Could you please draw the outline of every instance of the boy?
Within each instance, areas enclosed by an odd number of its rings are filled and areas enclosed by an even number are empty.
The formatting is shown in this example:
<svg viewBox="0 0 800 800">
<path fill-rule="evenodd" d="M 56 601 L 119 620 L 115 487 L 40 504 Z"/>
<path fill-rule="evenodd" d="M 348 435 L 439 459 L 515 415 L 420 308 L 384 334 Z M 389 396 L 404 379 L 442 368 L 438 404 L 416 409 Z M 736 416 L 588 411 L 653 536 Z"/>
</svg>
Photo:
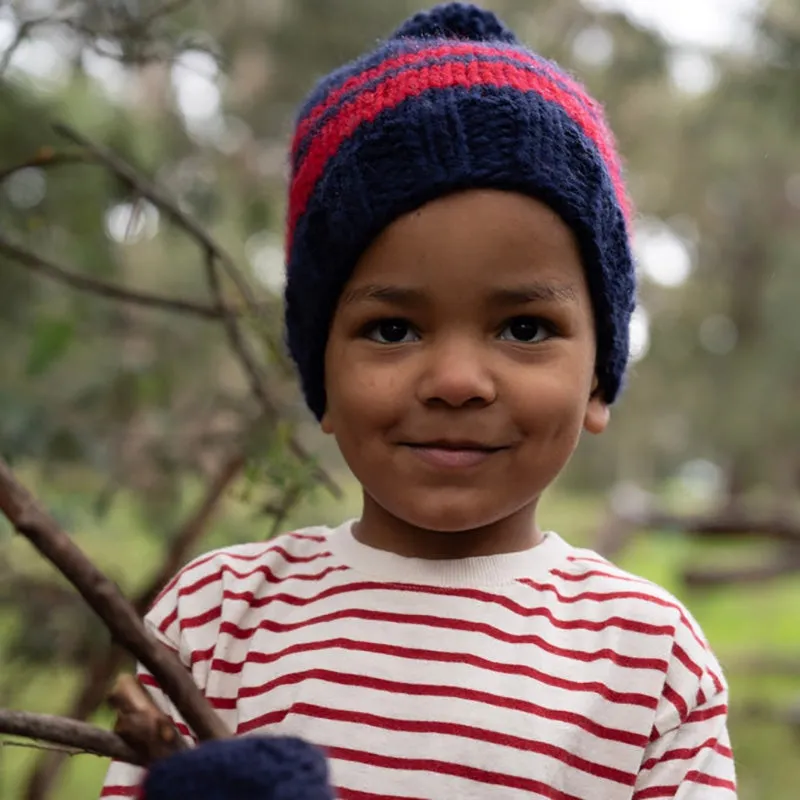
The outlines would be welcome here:
<svg viewBox="0 0 800 800">
<path fill-rule="evenodd" d="M 271 541 L 220 550 L 195 560 L 166 588 L 147 618 L 155 633 L 179 654 L 200 687 L 237 734 L 277 734 L 307 739 L 326 753 L 337 798 L 595 798 L 599 800 L 735 798 L 734 770 L 726 727 L 727 691 L 718 663 L 688 612 L 671 595 L 536 527 L 537 500 L 567 464 L 582 431 L 603 432 L 625 371 L 635 275 L 629 248 L 630 211 L 612 138 L 599 107 L 565 72 L 522 47 L 495 16 L 472 6 L 452 4 L 416 15 L 376 51 L 325 78 L 303 107 L 293 144 L 288 233 L 287 334 L 309 406 L 337 443 L 365 493 L 361 518 L 338 527 L 306 529 Z M 148 800 L 170 796 L 169 786 L 189 786 L 192 798 L 267 796 L 272 765 L 254 737 L 203 746 L 154 768 L 146 785 Z M 135 768 L 113 765 L 103 795 L 108 798 L 133 796 L 142 777 Z M 148 674 L 140 677 L 162 707 L 176 715 Z"/>
</svg>

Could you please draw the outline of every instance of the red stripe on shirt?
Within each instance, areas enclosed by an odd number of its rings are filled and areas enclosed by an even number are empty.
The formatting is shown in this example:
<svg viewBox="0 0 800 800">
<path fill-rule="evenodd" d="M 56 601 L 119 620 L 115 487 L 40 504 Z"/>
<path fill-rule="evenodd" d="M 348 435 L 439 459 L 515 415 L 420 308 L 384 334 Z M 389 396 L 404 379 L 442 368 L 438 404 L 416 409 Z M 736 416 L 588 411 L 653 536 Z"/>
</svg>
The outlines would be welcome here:
<svg viewBox="0 0 800 800">
<path fill-rule="evenodd" d="M 728 707 L 726 703 L 721 703 L 713 708 L 694 709 L 685 720 L 686 724 L 706 721 L 713 718 L 727 715 Z"/>
<path fill-rule="evenodd" d="M 486 742 L 548 757 L 566 764 L 588 774 L 626 786 L 633 786 L 636 779 L 635 774 L 590 761 L 566 750 L 541 741 L 457 723 L 390 718 L 369 713 L 330 708 L 308 703 L 297 703 L 290 708 L 288 712 L 313 718 L 383 729 L 411 733 L 445 735 Z"/>
<path fill-rule="evenodd" d="M 604 620 L 588 620 L 584 619 L 566 620 L 558 618 L 545 606 L 525 606 L 506 597 L 478 589 L 462 589 L 363 581 L 329 588 L 309 597 L 301 597 L 285 593 L 272 594 L 265 597 L 256 597 L 253 592 L 241 592 L 225 591 L 223 597 L 247 602 L 251 608 L 261 608 L 274 603 L 281 602 L 297 607 L 307 606 L 337 596 L 366 591 L 383 592 L 398 592 L 428 595 L 439 595 L 472 600 L 484 604 L 489 603 L 500 606 L 523 618 L 543 617 L 554 627 L 565 630 L 586 630 L 598 632 L 612 627 L 651 636 L 674 636 L 673 625 L 658 625 L 614 615 Z M 195 627 L 189 621 L 195 618 L 186 618 L 181 627 Z"/>
<path fill-rule="evenodd" d="M 478 690 L 451 687 L 440 685 L 435 686 L 414 684 L 414 695 L 425 694 L 441 697 L 454 697 L 501 708 L 516 710 L 546 719 L 566 723 L 582 729 L 599 738 L 623 743 L 638 747 L 644 747 L 648 742 L 647 737 L 628 731 L 607 727 L 594 720 L 573 712 L 545 707 L 527 700 L 523 700 Z M 513 674 L 519 671 L 509 667 L 508 673 Z M 397 693 L 409 694 L 400 688 Z M 393 687 L 387 690 L 394 693 Z M 270 685 L 266 691 L 275 687 Z M 230 707 L 235 708 L 235 702 Z"/>
<path fill-rule="evenodd" d="M 371 622 L 389 622 L 401 625 L 416 625 L 447 630 L 459 630 L 471 633 L 481 633 L 499 641 L 515 644 L 528 644 L 542 648 L 543 638 L 534 634 L 516 634 L 508 633 L 485 623 L 419 614 L 397 614 L 361 608 L 348 608 L 296 622 L 282 623 L 267 619 L 262 620 L 253 628 L 242 628 L 232 622 L 223 622 L 219 628 L 219 635 L 225 634 L 241 641 L 250 639 L 257 630 L 263 630 L 275 633 L 283 633 L 343 619 L 359 619 Z M 635 669 L 651 668 L 663 672 L 663 663 L 655 658 L 646 666 L 641 663 L 645 659 L 638 659 L 639 663 L 635 662 L 634 657 L 616 653 L 608 648 L 604 648 L 597 660 L 607 658 L 622 666 L 630 665 Z"/>
<path fill-rule="evenodd" d="M 401 658 L 447 663 L 462 663 L 506 674 L 525 674 L 529 668 L 522 665 L 497 662 L 468 653 L 428 650 L 336 637 L 337 638 L 294 644 L 278 652 L 263 653 L 251 650 L 242 661 L 234 662 L 223 659 L 214 659 L 210 670 L 237 675 L 247 663 L 271 663 L 287 655 L 329 649 L 343 649 L 355 652 L 371 652 Z M 613 658 L 604 650 L 587 653 L 550 646 L 541 649 L 575 661 L 588 662 L 607 658 L 620 666 L 621 657 Z M 646 669 L 666 673 L 667 663 L 663 660 L 632 657 L 624 657 L 624 666 L 634 669 Z M 197 662 L 212 657 L 216 645 L 207 650 L 199 652 Z M 261 627 L 279 632 L 279 624 L 266 622 Z"/>
<path fill-rule="evenodd" d="M 717 738 L 709 738 L 704 742 L 693 748 L 681 748 L 668 751 L 659 757 L 650 758 L 642 764 L 640 771 L 647 771 L 652 769 L 660 763 L 677 760 L 689 760 L 694 759 L 702 750 L 710 749 L 726 757 L 732 757 L 732 752 L 730 748 L 720 744 Z"/>
<path fill-rule="evenodd" d="M 284 686 L 297 685 L 307 680 L 311 680 L 401 695 L 429 697 L 447 697 L 476 702 L 492 701 L 500 706 L 500 696 L 463 687 L 393 681 L 371 676 L 353 674 L 320 668 L 313 668 L 304 671 L 283 675 L 259 685 L 240 687 L 236 698 L 209 698 L 212 702 L 225 703 L 224 707 L 235 707 L 239 699 L 257 697 Z M 602 696 L 610 702 L 621 705 L 631 705 L 649 708 L 654 706 L 654 698 L 639 694 L 617 692 L 600 683 L 559 687 L 577 691 L 592 691 Z M 509 697 L 506 707 L 526 711 L 532 705 Z M 247 725 L 247 730 L 254 730 L 256 720 L 251 720 Z"/>
<path fill-rule="evenodd" d="M 668 684 L 665 684 L 663 691 L 663 696 L 677 709 L 682 724 L 685 722 L 689 712 L 688 704 L 684 698 Z"/>
<path fill-rule="evenodd" d="M 737 788 L 732 781 L 711 776 L 693 769 L 687 773 L 685 777 L 685 781 L 726 790 L 735 793 Z M 654 798 L 675 798 L 682 786 L 677 785 L 662 785 L 658 786 L 648 787 L 635 793 L 632 800 L 651 800 Z"/>
<path fill-rule="evenodd" d="M 137 785 L 131 786 L 113 785 L 111 786 L 105 786 L 100 793 L 100 798 L 115 797 L 126 797 L 139 798 L 140 794 L 140 787 Z"/>
<path fill-rule="evenodd" d="M 278 577 L 268 565 L 259 565 L 248 572 L 238 572 L 229 565 L 222 565 L 220 569 L 213 573 L 204 576 L 193 583 L 183 587 L 178 591 L 178 596 L 182 598 L 189 597 L 205 587 L 221 580 L 226 575 L 230 575 L 238 579 L 243 580 L 259 574 L 270 584 L 277 584 L 290 581 L 316 581 L 321 580 L 334 572 L 348 571 L 349 567 L 342 565 L 328 567 L 316 573 L 295 573 Z"/>
<path fill-rule="evenodd" d="M 431 759 L 392 757 L 340 747 L 325 748 L 330 758 L 359 763 L 380 768 L 398 770 L 430 772 L 436 774 L 444 774 L 492 786 L 502 786 L 538 794 L 552 800 L 584 800 L 582 798 L 563 792 L 543 782 L 518 776 L 481 769 L 462 764 L 457 764 Z"/>
</svg>

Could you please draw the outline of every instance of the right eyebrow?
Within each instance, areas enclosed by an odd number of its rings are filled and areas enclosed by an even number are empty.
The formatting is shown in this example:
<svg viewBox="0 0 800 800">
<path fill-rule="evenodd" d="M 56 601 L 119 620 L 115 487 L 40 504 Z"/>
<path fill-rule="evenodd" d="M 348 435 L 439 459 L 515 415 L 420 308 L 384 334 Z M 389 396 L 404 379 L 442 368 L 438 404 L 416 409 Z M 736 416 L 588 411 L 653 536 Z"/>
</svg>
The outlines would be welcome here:
<svg viewBox="0 0 800 800">
<path fill-rule="evenodd" d="M 368 284 L 354 287 L 342 294 L 342 305 L 348 305 L 363 302 L 378 302 L 409 306 L 418 306 L 424 303 L 424 295 L 422 291 L 414 288 L 391 285 Z"/>
</svg>

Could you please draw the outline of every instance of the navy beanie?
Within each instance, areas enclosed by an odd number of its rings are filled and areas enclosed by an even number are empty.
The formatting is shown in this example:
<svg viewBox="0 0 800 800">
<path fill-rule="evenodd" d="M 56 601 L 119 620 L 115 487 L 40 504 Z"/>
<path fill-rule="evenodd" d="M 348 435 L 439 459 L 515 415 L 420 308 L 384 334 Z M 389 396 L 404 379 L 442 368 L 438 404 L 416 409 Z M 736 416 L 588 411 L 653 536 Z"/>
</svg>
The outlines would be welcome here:
<svg viewBox="0 0 800 800">
<path fill-rule="evenodd" d="M 264 800 L 333 800 L 333 791 L 330 786 L 327 763 L 322 751 L 302 740 L 290 737 L 244 737 L 231 739 L 211 741 L 156 762 L 151 767 L 143 783 L 142 800 Z"/>
<path fill-rule="evenodd" d="M 549 205 L 574 232 L 581 254 L 596 320 L 597 354 L 596 372 L 602 397 L 611 404 L 619 393 L 628 360 L 630 319 L 635 303 L 635 274 L 630 245 L 631 210 L 614 141 L 599 104 L 561 68 L 527 49 L 495 15 L 469 4 L 451 3 L 413 16 L 375 50 L 325 77 L 311 93 L 300 112 L 292 145 L 287 235 L 286 336 L 310 410 L 320 419 L 326 408 L 324 358 L 329 329 L 341 293 L 361 255 L 380 232 L 398 218 L 443 195 L 476 187 L 521 192 Z"/>
</svg>

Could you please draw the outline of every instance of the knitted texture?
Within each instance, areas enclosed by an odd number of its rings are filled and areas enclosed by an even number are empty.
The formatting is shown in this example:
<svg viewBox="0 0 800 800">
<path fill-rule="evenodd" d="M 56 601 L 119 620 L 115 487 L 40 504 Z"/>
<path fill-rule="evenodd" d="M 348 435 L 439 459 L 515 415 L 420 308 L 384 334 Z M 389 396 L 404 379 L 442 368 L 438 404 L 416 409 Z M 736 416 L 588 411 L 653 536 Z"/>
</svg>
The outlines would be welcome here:
<svg viewBox="0 0 800 800">
<path fill-rule="evenodd" d="M 629 240 L 630 206 L 613 137 L 600 106 L 563 69 L 518 44 L 512 32 L 490 12 L 456 2 L 413 17 L 376 50 L 326 76 L 311 93 L 299 114 L 292 145 L 287 235 L 286 334 L 308 405 L 319 419 L 325 411 L 324 353 L 336 303 L 360 256 L 379 233 L 399 217 L 440 196 L 476 187 L 520 192 L 548 204 L 574 232 L 582 257 L 596 321 L 598 383 L 605 400 L 612 403 L 620 390 L 628 359 L 628 328 L 635 301 L 635 275 Z"/>
<path fill-rule="evenodd" d="M 143 787 L 143 800 L 174 800 L 179 797 L 194 800 L 332 800 L 333 795 L 328 783 L 327 765 L 322 752 L 300 739 L 285 737 L 244 737 L 244 738 L 210 742 L 155 763 L 148 774 Z"/>
</svg>

